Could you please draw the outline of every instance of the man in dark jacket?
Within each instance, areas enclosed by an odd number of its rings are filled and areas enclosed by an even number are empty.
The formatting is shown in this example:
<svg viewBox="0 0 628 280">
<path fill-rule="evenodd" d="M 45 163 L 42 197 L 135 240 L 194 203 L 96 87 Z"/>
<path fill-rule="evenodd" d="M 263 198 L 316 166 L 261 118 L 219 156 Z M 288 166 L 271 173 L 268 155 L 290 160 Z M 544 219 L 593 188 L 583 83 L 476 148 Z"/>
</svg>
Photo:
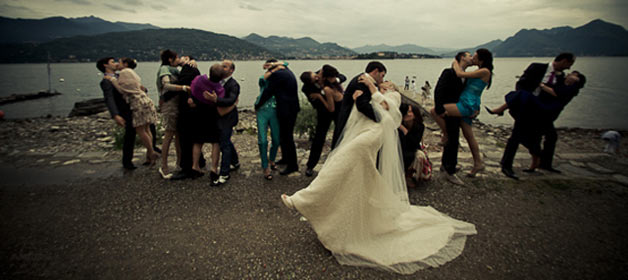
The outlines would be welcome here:
<svg viewBox="0 0 628 280">
<path fill-rule="evenodd" d="M 103 78 L 100 84 L 100 86 L 103 92 L 105 102 L 112 118 L 120 127 L 124 127 L 125 131 L 123 143 L 123 157 L 122 159 L 123 167 L 128 170 L 133 170 L 137 167 L 132 163 L 135 140 L 136 131 L 132 124 L 132 113 L 129 106 L 125 101 L 120 93 L 116 90 L 111 81 Z M 115 71 L 119 70 L 119 65 L 113 57 L 106 57 L 97 61 L 96 66 L 105 76 L 116 76 Z"/>
<path fill-rule="evenodd" d="M 446 172 L 447 180 L 452 183 L 460 185 L 465 184 L 455 175 L 456 171 L 458 152 L 461 117 L 444 116 L 445 124 L 445 130 L 447 134 L 447 140 L 444 147 L 441 159 L 441 170 Z M 464 88 L 465 82 L 457 76 L 453 68 L 448 68 L 443 70 L 436 85 L 434 94 L 435 102 L 435 106 L 434 110 L 436 114 L 442 115 L 446 112 L 442 104 L 457 103 Z M 469 52 L 460 52 L 454 57 L 460 64 L 464 71 L 471 63 L 471 56 Z"/>
<path fill-rule="evenodd" d="M 501 162 L 501 169 L 505 176 L 515 179 L 519 179 L 511 168 L 519 145 L 526 134 L 533 133 L 532 129 L 546 138 L 541 153 L 541 162 L 539 168 L 558 173 L 560 172 L 552 167 L 552 161 L 555 149 L 557 138 L 557 134 L 553 123 L 554 119 L 549 119 L 531 123 L 525 118 L 520 118 L 515 120 L 510 138 L 508 140 Z M 551 64 L 535 63 L 529 65 L 516 83 L 516 90 L 522 90 L 531 92 L 541 100 L 550 94 L 541 89 L 540 84 L 543 83 L 551 87 L 555 85 L 559 79 L 564 76 L 563 71 L 570 68 L 575 61 L 574 55 L 570 53 L 560 53 Z"/>
<path fill-rule="evenodd" d="M 238 123 L 238 113 L 237 106 L 232 108 L 229 112 L 219 117 L 218 121 L 218 125 L 220 132 L 219 142 L 222 155 L 220 169 L 220 175 L 217 181 L 213 181 L 211 185 L 224 184 L 231 178 L 229 174 L 231 170 L 237 170 L 240 166 L 237 152 L 231 140 L 233 129 Z M 238 100 L 240 92 L 240 86 L 238 83 L 232 76 L 235 70 L 235 64 L 230 60 L 225 60 L 222 62 L 225 78 L 220 82 L 225 90 L 224 96 L 218 98 L 216 103 L 220 113 L 220 108 L 227 108 L 233 106 Z"/>
<path fill-rule="evenodd" d="M 263 91 L 259 101 L 255 108 L 256 110 L 268 100 L 271 96 L 275 96 L 276 102 L 276 110 L 279 121 L 280 131 L 280 144 L 282 156 L 282 161 L 287 165 L 285 169 L 280 172 L 281 175 L 287 175 L 298 171 L 298 164 L 297 160 L 296 147 L 294 142 L 293 133 L 296 120 L 300 108 L 298 96 L 298 88 L 296 79 L 292 71 L 286 67 L 273 73 L 268 79 L 268 87 Z"/>
</svg>

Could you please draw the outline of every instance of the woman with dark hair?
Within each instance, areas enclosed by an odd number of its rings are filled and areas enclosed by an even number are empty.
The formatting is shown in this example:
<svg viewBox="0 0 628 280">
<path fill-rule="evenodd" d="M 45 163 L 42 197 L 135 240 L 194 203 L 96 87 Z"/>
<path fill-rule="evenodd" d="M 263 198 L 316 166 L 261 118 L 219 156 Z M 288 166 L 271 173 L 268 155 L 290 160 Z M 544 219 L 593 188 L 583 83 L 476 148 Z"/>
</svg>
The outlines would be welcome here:
<svg viewBox="0 0 628 280">
<path fill-rule="evenodd" d="M 157 115 L 155 107 L 152 101 L 147 95 L 145 91 L 145 87 L 141 85 L 141 79 L 134 70 L 138 64 L 134 59 L 128 58 L 121 58 L 119 62 L 122 68 L 117 79 L 110 76 L 105 76 L 105 78 L 111 81 L 114 86 L 123 96 L 130 107 L 132 112 L 133 127 L 135 127 L 136 131 L 147 150 L 145 163 L 151 165 L 160 157 L 154 150 L 152 141 L 153 137 L 149 125 L 157 123 Z"/>
<path fill-rule="evenodd" d="M 477 65 L 479 67 L 476 71 L 466 72 L 460 67 L 460 63 L 454 59 L 452 66 L 458 77 L 467 79 L 465 88 L 461 94 L 458 103 L 452 103 L 444 104 L 445 114 L 456 117 L 462 117 L 462 121 L 461 126 L 464 136 L 468 143 L 474 159 L 474 167 L 468 175 L 470 177 L 475 177 L 477 173 L 485 169 L 485 167 L 479 151 L 479 146 L 474 136 L 472 128 L 472 120 L 478 113 L 480 109 L 481 97 L 484 88 L 490 88 L 494 66 L 492 53 L 486 49 L 482 48 L 476 51 L 472 58 L 473 65 Z"/>
<path fill-rule="evenodd" d="M 332 121 L 335 123 L 338 117 L 343 98 L 344 90 L 341 83 L 345 81 L 346 77 L 339 73 L 337 69 L 330 65 L 324 65 L 321 70 L 314 73 L 310 71 L 303 72 L 300 78 L 303 83 L 302 91 L 305 93 L 308 99 L 317 112 L 317 121 L 315 134 L 311 145 L 310 152 L 305 173 L 306 176 L 312 176 L 314 167 L 317 165 L 321 155 L 327 133 Z M 324 92 L 321 96 L 321 88 Z"/>
<path fill-rule="evenodd" d="M 425 127 L 423 123 L 423 119 L 418 107 L 402 103 L 400 109 L 402 116 L 402 122 L 399 128 L 399 135 L 403 159 L 406 178 L 412 178 L 416 182 L 418 180 L 422 170 L 418 170 L 417 165 L 422 163 L 422 158 L 417 158 L 417 152 L 420 148 Z"/>
<path fill-rule="evenodd" d="M 162 163 L 159 171 L 162 178 L 169 179 L 173 175 L 169 172 L 168 161 L 169 148 L 173 137 L 175 140 L 175 145 L 177 161 L 177 167 L 180 162 L 180 145 L 177 130 L 178 106 L 178 94 L 182 92 L 190 92 L 190 86 L 184 85 L 179 85 L 175 84 L 179 73 L 177 66 L 180 64 L 180 60 L 176 52 L 168 49 L 161 52 L 161 59 L 162 63 L 157 74 L 157 88 L 159 92 L 159 96 L 160 108 L 163 120 L 162 124 L 165 130 L 162 146 Z"/>
</svg>

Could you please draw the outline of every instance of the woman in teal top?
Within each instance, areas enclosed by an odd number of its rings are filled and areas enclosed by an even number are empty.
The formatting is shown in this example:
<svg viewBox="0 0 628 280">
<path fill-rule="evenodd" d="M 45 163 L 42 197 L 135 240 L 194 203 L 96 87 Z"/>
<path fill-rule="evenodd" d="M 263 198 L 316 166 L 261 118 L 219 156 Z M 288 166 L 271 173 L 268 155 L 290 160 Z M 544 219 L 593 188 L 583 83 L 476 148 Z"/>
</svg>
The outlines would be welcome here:
<svg viewBox="0 0 628 280">
<path fill-rule="evenodd" d="M 256 112 L 258 137 L 258 143 L 263 171 L 265 179 L 272 180 L 271 168 L 275 170 L 275 165 L 274 163 L 279 146 L 279 124 L 276 112 L 276 103 L 274 95 L 262 105 Z M 260 93 L 257 98 L 255 105 L 259 103 L 261 95 L 268 85 L 268 77 L 277 70 L 285 68 L 289 63 L 280 63 L 273 59 L 264 62 L 263 69 L 268 70 L 266 73 L 259 78 Z M 270 127 L 272 143 L 270 151 L 270 155 L 268 155 L 267 150 L 268 146 L 267 133 L 269 127 Z"/>
<path fill-rule="evenodd" d="M 458 77 L 467 79 L 466 85 L 459 99 L 458 103 L 443 104 L 447 115 L 451 116 L 462 117 L 462 121 L 461 126 L 464 136 L 468 143 L 474 159 L 474 167 L 468 176 L 473 177 L 479 172 L 485 169 L 479 150 L 479 146 L 474 136 L 472 128 L 472 119 L 479 113 L 481 100 L 481 95 L 485 87 L 490 88 L 492 78 L 493 64 L 493 57 L 491 52 L 483 48 L 477 50 L 473 56 L 472 60 L 474 65 L 478 65 L 479 69 L 469 72 L 465 72 L 460 66 L 458 61 L 454 60 L 453 67 Z"/>
</svg>

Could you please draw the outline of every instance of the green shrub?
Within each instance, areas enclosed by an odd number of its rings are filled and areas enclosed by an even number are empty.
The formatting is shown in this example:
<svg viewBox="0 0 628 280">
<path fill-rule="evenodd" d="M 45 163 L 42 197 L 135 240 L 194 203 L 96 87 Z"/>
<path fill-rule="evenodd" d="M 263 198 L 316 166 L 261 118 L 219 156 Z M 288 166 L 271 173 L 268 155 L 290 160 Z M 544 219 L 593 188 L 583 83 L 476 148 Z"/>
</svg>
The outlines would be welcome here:
<svg viewBox="0 0 628 280">
<path fill-rule="evenodd" d="M 300 105 L 301 109 L 297 117 L 297 118 L 294 130 L 300 137 L 306 134 L 309 140 L 313 139 L 316 127 L 316 123 L 317 115 L 316 111 L 306 100 L 301 100 Z"/>
</svg>

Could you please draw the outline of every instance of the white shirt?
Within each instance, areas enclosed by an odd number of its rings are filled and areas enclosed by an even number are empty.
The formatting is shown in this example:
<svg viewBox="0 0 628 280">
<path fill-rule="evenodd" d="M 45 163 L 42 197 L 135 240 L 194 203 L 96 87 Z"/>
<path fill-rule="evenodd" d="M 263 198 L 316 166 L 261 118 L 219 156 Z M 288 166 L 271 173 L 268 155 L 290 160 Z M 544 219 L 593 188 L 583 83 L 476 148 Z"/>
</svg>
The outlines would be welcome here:
<svg viewBox="0 0 628 280">
<path fill-rule="evenodd" d="M 554 71 L 553 64 L 550 62 L 542 80 L 542 83 L 548 84 L 551 86 L 556 84 L 557 77 L 558 73 L 555 73 L 553 78 L 552 83 L 548 83 L 551 76 Z M 540 95 L 541 89 L 539 85 L 533 92 L 533 95 L 538 96 Z"/>
<path fill-rule="evenodd" d="M 229 76 L 225 78 L 219 82 L 221 85 L 221 86 L 225 86 L 223 85 L 226 84 L 227 81 L 233 77 L 231 76 Z"/>
</svg>

